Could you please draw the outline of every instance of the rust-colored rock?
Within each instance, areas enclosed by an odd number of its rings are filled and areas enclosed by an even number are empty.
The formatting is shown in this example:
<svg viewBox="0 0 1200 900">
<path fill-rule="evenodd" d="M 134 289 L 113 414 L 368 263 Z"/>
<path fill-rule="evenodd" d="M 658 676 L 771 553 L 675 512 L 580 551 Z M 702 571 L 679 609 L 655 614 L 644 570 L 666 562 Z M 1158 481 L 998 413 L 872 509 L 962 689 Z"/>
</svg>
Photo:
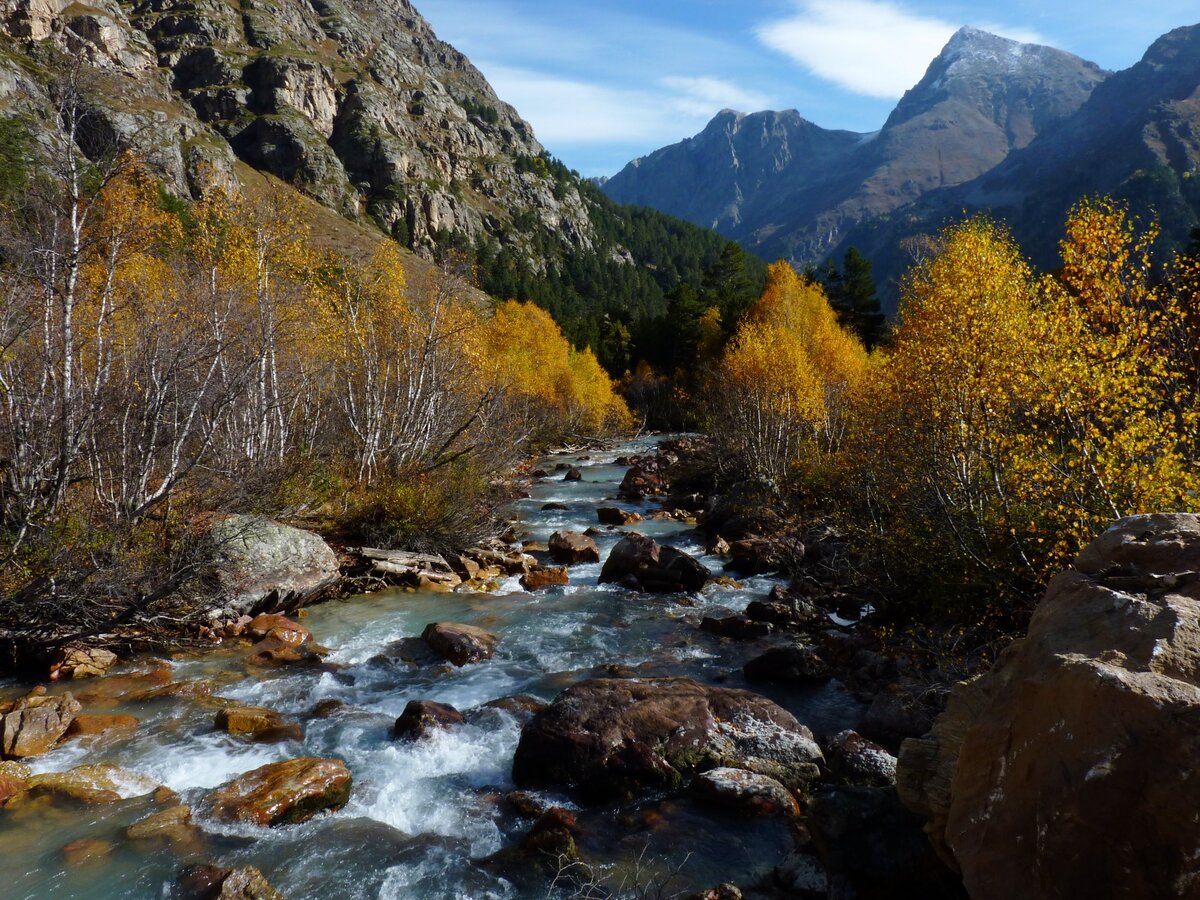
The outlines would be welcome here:
<svg viewBox="0 0 1200 900">
<path fill-rule="evenodd" d="M 36 756 L 49 751 L 63 736 L 82 707 L 69 692 L 54 697 L 36 690 L 28 696 L 16 702 L 11 710 L 0 718 L 0 758 L 18 759 Z"/>
<path fill-rule="evenodd" d="M 249 866 L 232 869 L 209 865 L 192 865 L 183 869 L 176 883 L 176 894 L 182 900 L 284 900 L 283 895 L 269 884 L 264 875 L 257 868 Z"/>
<path fill-rule="evenodd" d="M 49 675 L 51 680 L 66 680 L 100 676 L 106 673 L 117 660 L 116 654 L 102 648 L 92 648 L 80 645 L 68 645 L 59 650 L 51 666 Z"/>
<path fill-rule="evenodd" d="M 128 714 L 81 714 L 76 716 L 66 731 L 66 738 L 103 735 L 112 732 L 127 732 L 136 730 L 140 723 L 136 717 Z"/>
<path fill-rule="evenodd" d="M 1030 623 L 1027 638 L 1009 647 L 987 675 L 954 688 L 947 708 L 927 737 L 903 742 L 896 786 L 907 806 L 927 817 L 933 841 L 958 863 L 971 898 L 1193 897 L 1200 882 L 1200 821 L 1200 771 L 1195 767 L 1200 745 L 1200 519 L 1194 515 L 1138 515 L 1121 520 L 1080 553 L 1073 567 L 1052 580 Z"/>
<path fill-rule="evenodd" d="M 129 840 L 169 845 L 179 848 L 197 848 L 203 840 L 202 832 L 192 823 L 192 811 L 187 805 L 179 804 L 148 815 L 127 828 L 125 833 Z"/>
<path fill-rule="evenodd" d="M 726 767 L 719 767 L 700 774 L 693 783 L 693 790 L 700 796 L 714 803 L 756 815 L 768 816 L 798 817 L 800 813 L 799 805 L 793 794 L 783 785 L 773 778 L 744 770 Z"/>
<path fill-rule="evenodd" d="M 602 507 L 597 510 L 598 520 L 601 524 L 616 526 L 625 526 L 642 522 L 643 518 L 640 514 L 615 507 Z"/>
<path fill-rule="evenodd" d="M 0 806 L 2 806 L 11 798 L 26 791 L 28 787 L 29 780 L 32 776 L 32 771 L 28 766 L 14 761 L 0 762 Z"/>
<path fill-rule="evenodd" d="M 568 532 L 558 532 L 551 536 L 548 546 L 551 555 L 556 561 L 570 565 L 599 562 L 600 558 L 598 547 L 594 539 L 586 535 Z"/>
<path fill-rule="evenodd" d="M 278 614 L 261 614 L 251 619 L 246 626 L 245 632 L 254 640 L 261 640 L 271 635 L 278 637 L 281 641 L 296 646 L 307 643 L 313 639 L 312 632 L 285 616 Z"/>
<path fill-rule="evenodd" d="M 488 659 L 493 655 L 497 639 L 495 635 L 473 626 L 449 623 L 430 623 L 423 631 L 422 638 L 435 653 L 459 667 Z"/>
<path fill-rule="evenodd" d="M 683 552 L 671 547 L 660 547 L 652 538 L 634 532 L 625 535 L 610 553 L 604 564 L 599 579 L 600 583 L 619 583 L 635 589 L 650 592 L 695 592 L 701 590 L 712 576 L 704 565 Z"/>
<path fill-rule="evenodd" d="M 334 759 L 298 758 L 266 765 L 251 771 L 215 789 L 209 799 L 211 811 L 215 818 L 264 826 L 275 826 L 304 822 L 323 811 L 340 809 L 349 799 L 352 781 L 351 773 L 342 761 Z"/>
<path fill-rule="evenodd" d="M 9 806 L 23 804 L 40 796 L 48 796 L 55 799 L 88 806 L 113 803 L 125 798 L 140 796 L 152 793 L 159 785 L 152 778 L 109 764 L 81 765 L 65 772 L 54 772 L 34 775 L 28 779 L 26 793 L 18 795 L 9 801 Z"/>
<path fill-rule="evenodd" d="M 268 742 L 286 740 L 300 740 L 303 736 L 301 726 L 296 722 L 275 711 L 263 707 L 245 706 L 231 706 L 218 711 L 215 720 L 215 727 L 224 732 L 258 742 Z"/>
<path fill-rule="evenodd" d="M 552 586 L 564 586 L 569 584 L 570 580 L 568 570 L 564 567 L 541 567 L 521 577 L 520 584 L 525 591 L 534 592 Z"/>
<path fill-rule="evenodd" d="M 88 863 L 100 861 L 106 857 L 115 849 L 113 844 L 107 841 L 93 838 L 80 838 L 65 845 L 62 850 L 65 860 L 69 866 L 76 867 Z"/>
</svg>

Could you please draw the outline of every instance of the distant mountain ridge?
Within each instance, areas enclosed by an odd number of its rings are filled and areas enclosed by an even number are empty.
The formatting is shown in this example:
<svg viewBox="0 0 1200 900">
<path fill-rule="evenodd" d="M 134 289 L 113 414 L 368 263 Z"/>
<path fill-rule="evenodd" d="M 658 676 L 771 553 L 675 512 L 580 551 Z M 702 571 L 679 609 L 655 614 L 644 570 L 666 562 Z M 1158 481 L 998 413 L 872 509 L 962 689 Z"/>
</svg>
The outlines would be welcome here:
<svg viewBox="0 0 1200 900">
<path fill-rule="evenodd" d="M 1170 217 L 1166 237 L 1177 241 L 1197 221 L 1200 199 L 1193 174 L 1200 177 L 1200 29 L 1194 25 L 1163 36 L 1133 68 L 1114 74 L 1062 50 L 1012 41 L 970 27 L 957 32 L 914 87 L 904 95 L 878 133 L 865 135 L 828 131 L 801 118 L 797 112 L 740 114 L 724 110 L 698 135 L 633 162 L 603 185 L 606 194 L 624 203 L 644 204 L 716 229 L 766 258 L 784 257 L 799 265 L 821 261 L 853 244 L 868 252 L 883 282 L 894 279 L 905 263 L 899 241 L 907 235 L 934 230 L 966 210 L 991 209 L 1011 221 L 1019 240 L 1047 265 L 1067 208 L 1083 194 L 1105 192 L 1130 199 L 1137 212 Z M 740 139 L 757 165 L 745 166 L 727 150 L 746 127 L 751 122 L 754 140 Z"/>
</svg>

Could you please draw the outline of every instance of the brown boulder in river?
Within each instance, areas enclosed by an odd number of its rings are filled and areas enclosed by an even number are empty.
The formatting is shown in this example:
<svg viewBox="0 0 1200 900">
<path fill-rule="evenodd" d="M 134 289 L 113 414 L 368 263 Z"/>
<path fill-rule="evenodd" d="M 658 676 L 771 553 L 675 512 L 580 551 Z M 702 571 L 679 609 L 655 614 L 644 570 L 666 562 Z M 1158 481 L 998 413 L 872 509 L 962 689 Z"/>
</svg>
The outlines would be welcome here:
<svg viewBox="0 0 1200 900">
<path fill-rule="evenodd" d="M 1026 638 L 1006 650 L 989 673 L 954 688 L 947 708 L 926 737 L 903 742 L 896 784 L 904 803 L 927 818 L 933 842 L 957 863 L 971 898 L 1194 897 L 1200 882 L 1200 770 L 1196 766 L 1200 742 L 1200 518 L 1191 514 L 1136 515 L 1119 521 L 1080 553 L 1072 567 L 1054 578 L 1032 618 Z"/>
<path fill-rule="evenodd" d="M 415 700 L 408 703 L 402 714 L 395 722 L 393 732 L 394 736 L 401 739 L 412 740 L 424 737 L 435 731 L 464 723 L 465 719 L 462 713 L 452 706 L 431 701 Z"/>
<path fill-rule="evenodd" d="M 448 623 L 430 623 L 423 631 L 422 638 L 435 653 L 459 667 L 491 658 L 497 639 L 495 635 L 473 626 Z"/>
<path fill-rule="evenodd" d="M 711 687 L 683 678 L 654 678 L 641 680 L 591 679 L 569 688 L 524 726 L 514 759 L 513 779 L 522 788 L 575 788 L 589 803 L 630 798 L 651 791 L 680 789 L 692 774 L 718 766 L 730 766 L 769 775 L 793 787 L 815 777 L 822 756 L 808 729 L 769 699 L 746 691 Z"/>
<path fill-rule="evenodd" d="M 551 536 L 548 547 L 551 555 L 556 561 L 569 564 L 594 563 L 600 560 L 598 547 L 596 543 L 591 537 L 581 534 L 566 532 L 558 532 Z"/>
<path fill-rule="evenodd" d="M 521 577 L 520 582 L 523 589 L 530 592 L 534 592 L 550 586 L 567 586 L 570 582 L 569 575 L 566 567 L 541 567 Z"/>
<path fill-rule="evenodd" d="M 0 718 L 0 758 L 15 759 L 37 756 L 50 750 L 65 733 L 82 707 L 69 692 L 56 697 L 46 695 L 44 689 L 38 688 L 26 697 L 16 702 L 9 711 Z"/>
<path fill-rule="evenodd" d="M 681 551 L 671 547 L 661 547 L 651 538 L 635 532 L 626 535 L 612 550 L 601 571 L 599 583 L 622 583 L 639 590 L 650 592 L 695 592 L 701 590 L 712 576 L 703 564 Z"/>
<path fill-rule="evenodd" d="M 300 725 L 277 712 L 263 707 L 245 706 L 230 706 L 218 711 L 215 720 L 215 727 L 219 730 L 235 736 L 258 742 L 266 742 L 302 739 L 303 733 Z"/>
<path fill-rule="evenodd" d="M 212 814 L 219 819 L 265 826 L 274 826 L 304 822 L 323 811 L 340 809 L 349 799 L 352 781 L 351 773 L 342 761 L 334 759 L 299 758 L 269 764 L 253 770 L 215 789 L 209 799 Z"/>
</svg>

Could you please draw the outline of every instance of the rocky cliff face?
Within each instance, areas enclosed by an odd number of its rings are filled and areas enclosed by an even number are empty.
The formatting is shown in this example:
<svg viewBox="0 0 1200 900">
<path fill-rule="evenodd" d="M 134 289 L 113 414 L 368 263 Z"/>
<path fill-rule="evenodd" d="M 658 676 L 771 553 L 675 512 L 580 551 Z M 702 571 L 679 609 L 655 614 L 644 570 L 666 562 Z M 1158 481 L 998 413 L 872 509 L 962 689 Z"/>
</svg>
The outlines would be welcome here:
<svg viewBox="0 0 1200 900">
<path fill-rule="evenodd" d="M 839 246 L 849 229 L 902 207 L 934 190 L 971 181 L 1077 110 L 1107 74 L 1092 63 L 1053 48 L 1018 43 L 966 27 L 957 33 L 930 66 L 922 80 L 902 98 L 878 135 L 860 135 L 824 131 L 792 114 L 765 113 L 740 119 L 754 126 L 754 157 L 783 163 L 750 168 L 753 177 L 746 179 L 740 155 L 724 150 L 730 115 L 722 114 L 699 136 L 635 162 L 604 185 L 605 192 L 623 201 L 647 204 L 698 223 L 717 227 L 767 258 L 786 257 L 800 264 L 817 261 Z M 792 128 L 761 126 L 791 120 Z"/>
<path fill-rule="evenodd" d="M 75 58 L 88 66 L 81 78 L 101 138 L 140 148 L 178 194 L 195 195 L 210 181 L 233 182 L 235 157 L 279 177 L 350 217 L 370 217 L 413 248 L 429 250 L 452 234 L 469 241 L 489 233 L 520 249 L 523 229 L 510 227 L 514 217 L 557 234 L 567 247 L 590 248 L 593 229 L 576 184 L 554 180 L 539 157 L 544 152 L 527 123 L 499 99 L 471 62 L 437 37 L 408 0 L 241 0 L 236 4 L 223 0 L 100 0 L 87 7 L 61 0 L 0 0 L 0 108 L 45 116 L 57 100 L 54 82 Z"/>
<path fill-rule="evenodd" d="M 903 743 L 896 784 L 905 803 L 928 819 L 931 839 L 961 871 L 971 898 L 1194 897 L 1200 885 L 1196 810 L 1200 801 L 1200 779 L 1195 766 L 1200 743 L 1200 520 L 1193 515 L 1144 515 L 1120 520 L 1080 554 L 1072 568 L 1052 581 L 1031 622 L 1027 638 L 1009 648 L 989 673 L 957 687 L 930 735 Z"/>
</svg>

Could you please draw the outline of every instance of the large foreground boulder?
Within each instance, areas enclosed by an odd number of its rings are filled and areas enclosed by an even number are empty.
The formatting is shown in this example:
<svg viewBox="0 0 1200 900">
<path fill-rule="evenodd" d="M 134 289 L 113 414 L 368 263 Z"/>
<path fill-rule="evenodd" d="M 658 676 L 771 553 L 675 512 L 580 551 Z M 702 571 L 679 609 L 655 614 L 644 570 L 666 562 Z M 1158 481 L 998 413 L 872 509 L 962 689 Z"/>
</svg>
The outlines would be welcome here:
<svg viewBox="0 0 1200 900">
<path fill-rule="evenodd" d="M 1078 555 L 1074 567 L 1054 578 L 1032 619 L 1027 638 L 1008 648 L 988 674 L 956 688 L 929 736 L 902 744 L 896 784 L 905 803 L 928 819 L 931 838 L 959 866 L 971 898 L 1194 897 L 1200 889 L 1200 771 L 1195 764 L 1200 755 L 1200 519 L 1192 515 L 1144 515 L 1121 520 Z"/>
<path fill-rule="evenodd" d="M 274 826 L 303 822 L 326 810 L 339 810 L 349 799 L 352 781 L 351 773 L 342 761 L 334 759 L 299 758 L 269 764 L 253 770 L 215 789 L 209 799 L 211 814 L 218 819 L 264 826 Z"/>
<path fill-rule="evenodd" d="M 570 565 L 599 562 L 600 558 L 598 547 L 594 539 L 587 535 L 568 532 L 556 532 L 549 540 L 549 552 L 555 561 Z"/>
<path fill-rule="evenodd" d="M 710 580 L 711 574 L 705 566 L 684 552 L 671 547 L 661 547 L 652 539 L 638 533 L 629 533 L 613 548 L 601 571 L 599 583 L 620 583 L 641 591 L 662 593 L 685 592 L 698 592 Z"/>
<path fill-rule="evenodd" d="M 231 515 L 217 521 L 208 528 L 206 537 L 210 548 L 210 578 L 214 583 L 221 602 L 218 609 L 233 616 L 263 612 L 290 611 L 322 597 L 336 585 L 339 579 L 338 558 L 325 541 L 316 534 L 281 524 L 261 516 Z"/>
<path fill-rule="evenodd" d="M 649 791 L 681 789 L 695 773 L 723 766 L 748 770 L 779 779 L 789 787 L 801 786 L 816 775 L 822 756 L 808 728 L 767 698 L 746 691 L 706 686 L 684 678 L 659 678 L 642 680 L 594 679 L 582 682 L 561 693 L 552 704 L 524 726 L 514 760 L 513 777 L 518 786 L 528 788 L 572 788 L 589 803 L 632 798 Z"/>
</svg>

